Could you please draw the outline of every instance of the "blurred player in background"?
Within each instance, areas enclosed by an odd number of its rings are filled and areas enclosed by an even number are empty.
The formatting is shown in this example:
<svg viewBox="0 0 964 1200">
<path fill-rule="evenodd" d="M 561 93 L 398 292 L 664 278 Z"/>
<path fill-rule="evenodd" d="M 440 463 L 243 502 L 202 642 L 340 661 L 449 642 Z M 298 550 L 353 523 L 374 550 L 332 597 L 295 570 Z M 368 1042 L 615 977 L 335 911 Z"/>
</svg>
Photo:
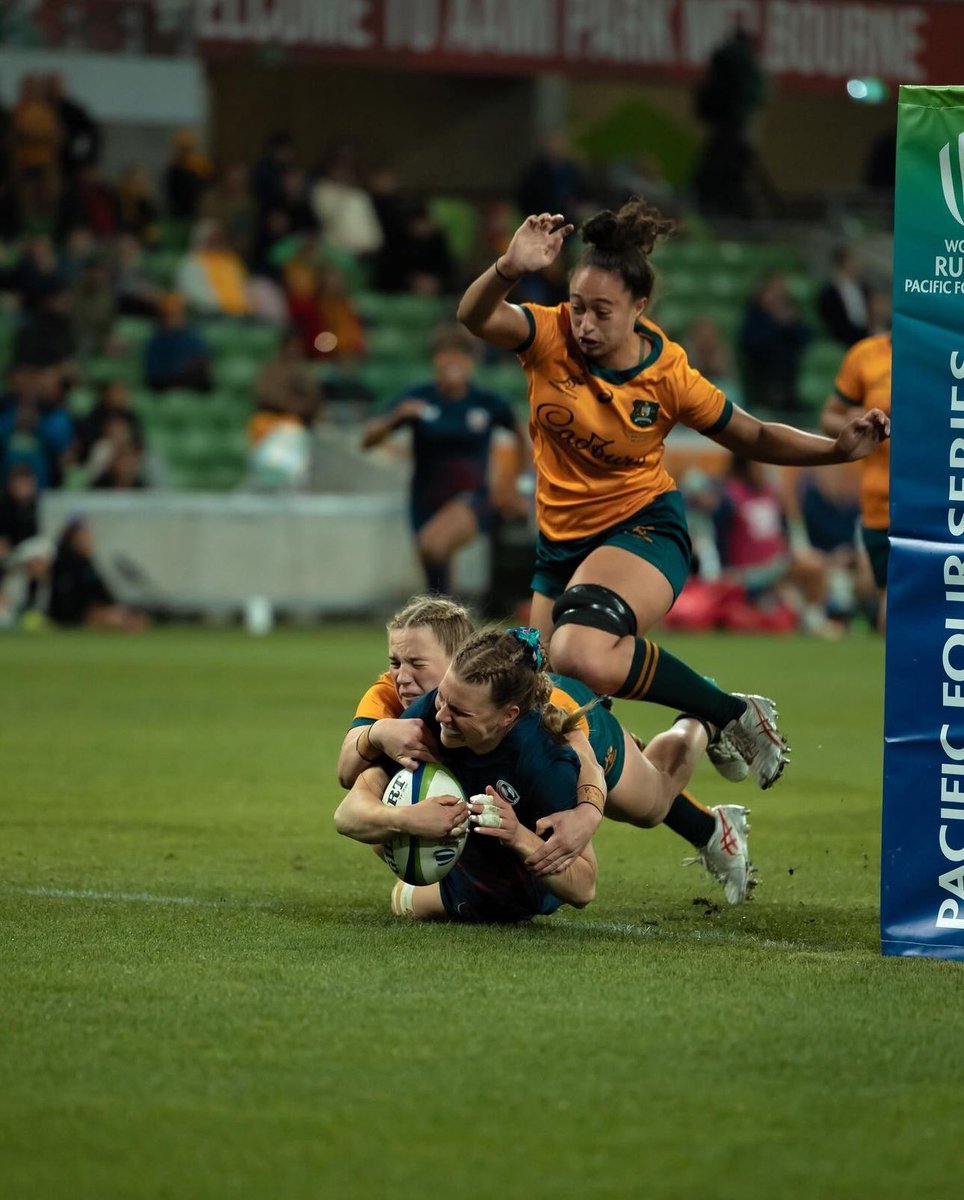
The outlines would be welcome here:
<svg viewBox="0 0 964 1200">
<path fill-rule="evenodd" d="M 880 410 L 889 415 L 891 399 L 892 351 L 891 333 L 889 329 L 856 342 L 845 354 L 835 382 L 835 390 L 826 401 L 821 417 L 821 427 L 828 436 L 837 436 L 850 420 L 855 409 Z M 877 624 L 882 628 L 885 620 L 887 572 L 889 552 L 889 488 L 890 444 L 885 442 L 862 461 L 861 488 L 861 528 L 862 538 L 882 600 Z M 872 311 L 889 326 L 890 308 L 890 292 L 879 292 L 872 297 Z"/>
<path fill-rule="evenodd" d="M 598 785 L 579 782 L 580 759 L 564 737 L 586 715 L 594 754 L 612 762 L 610 799 L 617 802 L 620 793 L 639 821 L 657 825 L 688 778 L 707 743 L 706 726 L 695 718 L 679 717 L 670 730 L 657 736 L 642 754 L 612 715 L 587 688 L 583 707 L 568 715 L 548 703 L 552 688 L 536 630 L 518 628 L 504 632 L 493 630 L 476 633 L 458 649 L 438 688 L 418 699 L 401 719 L 422 721 L 443 765 L 457 778 L 470 801 L 445 796 L 422 802 L 404 815 L 381 802 L 395 764 L 382 757 L 360 775 L 334 816 L 338 831 L 363 842 L 382 843 L 397 830 L 435 838 L 460 837 L 470 824 L 473 831 L 457 864 L 440 883 L 420 887 L 400 882 L 393 891 L 392 908 L 397 915 L 490 922 L 514 922 L 555 911 L 563 902 L 583 907 L 595 897 L 596 861 L 590 842 L 548 873 L 534 874 L 527 862 L 543 847 L 536 826 L 552 814 L 584 805 L 601 814 L 607 795 Z"/>
<path fill-rule="evenodd" d="M 744 458 L 780 464 L 818 465 L 861 458 L 878 446 L 890 427 L 885 414 L 873 410 L 847 423 L 834 441 L 781 424 L 763 423 L 738 408 L 688 364 L 684 350 L 643 317 L 655 282 L 649 256 L 658 239 L 672 232 L 675 224 L 636 198 L 616 212 L 604 211 L 587 220 L 580 231 L 586 247 L 570 277 L 570 301 L 552 308 L 507 303 L 506 297 L 521 276 L 555 261 L 573 228 L 560 213 L 528 216 L 501 257 L 469 286 L 458 307 L 459 320 L 484 340 L 517 353 L 528 376 L 539 532 L 531 619 L 549 641 L 555 668 L 585 681 L 597 693 L 655 702 L 700 716 L 720 730 L 709 751 L 713 763 L 731 780 L 751 773 L 760 787 L 769 788 L 784 770 L 787 754 L 770 699 L 727 693 L 642 634 L 670 610 L 689 573 L 691 548 L 682 501 L 662 463 L 665 436 L 679 420 Z"/>
<path fill-rule="evenodd" d="M 364 770 L 384 754 L 410 771 L 423 762 L 437 760 L 438 748 L 423 721 L 403 718 L 403 711 L 439 684 L 460 646 L 475 632 L 469 612 L 446 597 L 423 596 L 414 598 L 387 623 L 390 667 L 369 689 L 359 702 L 352 725 L 345 736 L 338 762 L 339 783 L 350 789 Z M 728 903 L 742 903 L 755 881 L 748 854 L 746 808 L 736 805 L 719 806 L 709 811 L 684 790 L 675 796 L 660 822 L 692 844 L 697 854 L 686 861 L 700 863 L 722 884 Z M 538 823 L 536 833 L 550 835 L 526 864 L 537 875 L 549 874 L 575 857 L 591 841 L 600 818 L 589 806 L 553 813 Z M 568 740 L 581 759 L 580 782 L 594 783 L 597 769 L 603 770 L 607 787 L 615 786 L 624 756 L 609 753 L 610 742 L 592 743 L 590 722 L 584 715 L 569 732 Z M 571 715 L 594 697 L 581 683 L 551 673 L 550 704 Z M 605 804 L 605 816 L 645 828 L 652 828 L 651 812 L 625 802 L 625 788 Z M 629 733 L 636 750 L 645 753 L 645 746 Z"/>
<path fill-rule="evenodd" d="M 432 342 L 435 381 L 412 388 L 386 415 L 369 421 L 362 431 L 363 448 L 376 447 L 398 428 L 411 427 L 414 465 L 410 491 L 410 521 L 429 590 L 442 593 L 451 590 L 450 567 L 455 553 L 481 533 L 491 530 L 498 516 L 488 484 L 489 455 L 493 433 L 498 427 L 506 430 L 516 439 L 523 458 L 528 457 L 526 436 L 509 404 L 499 396 L 478 389 L 472 382 L 478 345 L 459 325 L 449 325 L 437 330 Z M 528 504 L 519 496 L 520 512 L 528 512 Z"/>
</svg>

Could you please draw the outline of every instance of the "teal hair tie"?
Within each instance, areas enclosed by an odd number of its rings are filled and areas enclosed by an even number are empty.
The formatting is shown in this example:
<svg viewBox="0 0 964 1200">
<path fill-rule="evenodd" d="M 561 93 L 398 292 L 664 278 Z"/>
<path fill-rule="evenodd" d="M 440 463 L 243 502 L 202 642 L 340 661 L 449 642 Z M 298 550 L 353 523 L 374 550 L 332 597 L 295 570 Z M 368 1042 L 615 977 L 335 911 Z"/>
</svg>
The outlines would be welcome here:
<svg viewBox="0 0 964 1200">
<path fill-rule="evenodd" d="M 518 641 L 524 648 L 526 661 L 536 671 L 542 670 L 546 662 L 546 656 L 541 644 L 540 633 L 536 628 L 519 626 L 508 629 L 507 633 Z"/>
</svg>

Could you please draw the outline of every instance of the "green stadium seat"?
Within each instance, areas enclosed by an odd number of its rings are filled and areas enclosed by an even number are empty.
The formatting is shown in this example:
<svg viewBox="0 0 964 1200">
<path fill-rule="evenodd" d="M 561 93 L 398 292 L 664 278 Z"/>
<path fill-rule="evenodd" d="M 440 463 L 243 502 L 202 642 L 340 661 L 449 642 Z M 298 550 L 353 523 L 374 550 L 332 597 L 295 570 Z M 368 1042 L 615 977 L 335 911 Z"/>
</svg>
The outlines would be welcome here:
<svg viewBox="0 0 964 1200">
<path fill-rule="evenodd" d="M 443 320 L 454 320 L 454 307 L 451 301 L 441 298 L 410 295 L 388 295 L 372 292 L 361 292 L 355 298 L 355 303 L 361 317 L 372 325 L 383 323 L 422 335 L 426 342 L 433 327 Z"/>
<path fill-rule="evenodd" d="M 132 353 L 139 353 L 143 348 L 154 330 L 154 323 L 150 318 L 133 316 L 120 316 L 115 320 L 112 332 L 128 349 Z"/>
<path fill-rule="evenodd" d="M 83 417 L 92 409 L 96 401 L 96 390 L 90 386 L 75 385 L 70 388 L 67 399 L 67 409 L 73 417 Z"/>
<path fill-rule="evenodd" d="M 372 360 L 385 359 L 397 359 L 403 357 L 410 357 L 413 349 L 420 350 L 420 346 L 413 347 L 411 332 L 392 323 L 383 323 L 370 328 L 366 335 L 367 353 Z"/>
<path fill-rule="evenodd" d="M 513 361 L 497 363 L 480 366 L 475 372 L 475 383 L 481 388 L 496 393 L 514 404 L 525 404 L 528 394 L 527 379 L 520 365 Z"/>
<path fill-rule="evenodd" d="M 401 396 L 405 389 L 419 383 L 430 380 L 432 375 L 431 366 L 422 358 L 384 362 L 366 363 L 359 369 L 358 379 L 371 394 L 378 405 L 383 406 L 390 403 Z"/>
<path fill-rule="evenodd" d="M 232 390 L 238 392 L 250 393 L 262 365 L 260 361 L 246 358 L 223 356 L 215 361 L 213 374 L 219 390 Z"/>
<path fill-rule="evenodd" d="M 449 249 L 454 258 L 462 262 L 468 258 L 477 244 L 479 225 L 479 219 L 476 207 L 468 201 L 449 197 L 436 197 L 429 202 L 429 212 L 444 234 Z"/>
<path fill-rule="evenodd" d="M 806 370 L 820 371 L 832 377 L 836 376 L 846 351 L 845 347 L 835 341 L 826 338 L 813 341 L 808 347 L 804 356 L 804 366 Z"/>
<path fill-rule="evenodd" d="M 95 385 L 118 380 L 122 380 L 130 384 L 140 383 L 141 373 L 140 362 L 131 354 L 118 358 L 102 356 L 89 358 L 82 366 L 82 374 L 86 384 Z"/>
<path fill-rule="evenodd" d="M 822 370 L 804 369 L 801 373 L 798 386 L 798 394 L 801 405 L 810 412 L 819 412 L 822 408 L 829 395 L 833 392 L 834 382 L 834 374 Z"/>
<path fill-rule="evenodd" d="M 142 263 L 144 271 L 154 282 L 163 287 L 172 288 L 179 267 L 184 255 L 178 251 L 164 250 L 153 250 L 143 256 Z"/>
</svg>

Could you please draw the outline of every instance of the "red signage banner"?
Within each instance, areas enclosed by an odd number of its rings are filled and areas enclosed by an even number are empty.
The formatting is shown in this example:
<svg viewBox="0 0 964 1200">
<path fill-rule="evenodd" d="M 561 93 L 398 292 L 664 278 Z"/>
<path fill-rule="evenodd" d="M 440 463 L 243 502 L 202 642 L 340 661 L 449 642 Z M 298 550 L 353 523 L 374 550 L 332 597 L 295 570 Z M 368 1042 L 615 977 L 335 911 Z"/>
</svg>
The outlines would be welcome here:
<svg viewBox="0 0 964 1200">
<path fill-rule="evenodd" d="M 485 74 L 557 72 L 611 78 L 690 80 L 700 73 L 713 49 L 739 25 L 755 35 L 764 71 L 784 85 L 831 88 L 853 77 L 877 77 L 892 83 L 952 84 L 960 81 L 964 43 L 964 6 L 958 3 L 861 3 L 854 0 L 72 0 L 33 0 L 33 17 L 55 41 L 70 13 L 86 13 L 91 20 L 72 23 L 70 40 L 75 47 L 84 30 L 114 44 L 84 48 L 122 48 L 138 28 L 143 50 L 159 40 L 183 53 L 189 45 L 202 55 L 216 57 L 260 50 L 297 61 L 316 60 Z"/>
</svg>

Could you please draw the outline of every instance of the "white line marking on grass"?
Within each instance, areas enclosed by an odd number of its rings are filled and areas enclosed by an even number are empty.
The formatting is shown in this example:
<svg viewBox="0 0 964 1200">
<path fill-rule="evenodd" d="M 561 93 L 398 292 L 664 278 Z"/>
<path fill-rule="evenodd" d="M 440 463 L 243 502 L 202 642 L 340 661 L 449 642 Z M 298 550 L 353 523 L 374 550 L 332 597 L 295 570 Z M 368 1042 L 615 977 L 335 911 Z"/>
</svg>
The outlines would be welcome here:
<svg viewBox="0 0 964 1200">
<path fill-rule="evenodd" d="M 672 941 L 695 943 L 735 945 L 786 952 L 851 953 L 843 947 L 782 939 L 768 938 L 726 929 L 674 930 L 658 924 L 640 926 L 628 922 L 600 920 L 562 919 L 546 923 L 555 928 L 561 927 L 630 937 L 638 940 L 658 942 Z M 211 909 L 274 911 L 282 913 L 288 908 L 298 906 L 298 901 L 271 901 L 216 899 L 188 896 L 168 896 L 143 892 L 121 892 L 49 887 L 0 887 L 0 896 L 17 896 L 47 899 L 97 901 L 121 904 L 136 904 Z"/>
<path fill-rule="evenodd" d="M 774 939 L 722 929 L 690 930 L 686 931 L 667 929 L 662 925 L 640 926 L 625 922 L 596 920 L 574 920 L 569 922 L 558 922 L 576 928 L 582 928 L 601 933 L 614 933 L 643 940 L 660 941 L 676 941 L 731 945 L 736 944 L 763 949 L 796 952 L 846 952 L 844 947 L 780 939 Z"/>
<path fill-rule="evenodd" d="M 0 888 L 0 895 L 23 896 L 55 899 L 101 901 L 118 903 L 192 907 L 215 909 L 225 908 L 263 910 L 277 909 L 281 907 L 280 902 L 240 901 L 225 899 L 213 899 L 185 896 L 166 896 L 149 893 L 133 893 L 45 887 L 31 888 Z"/>
</svg>

